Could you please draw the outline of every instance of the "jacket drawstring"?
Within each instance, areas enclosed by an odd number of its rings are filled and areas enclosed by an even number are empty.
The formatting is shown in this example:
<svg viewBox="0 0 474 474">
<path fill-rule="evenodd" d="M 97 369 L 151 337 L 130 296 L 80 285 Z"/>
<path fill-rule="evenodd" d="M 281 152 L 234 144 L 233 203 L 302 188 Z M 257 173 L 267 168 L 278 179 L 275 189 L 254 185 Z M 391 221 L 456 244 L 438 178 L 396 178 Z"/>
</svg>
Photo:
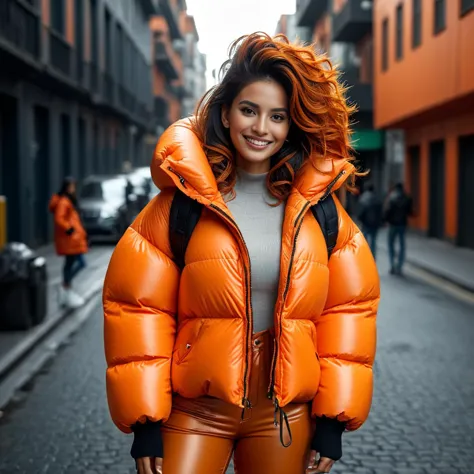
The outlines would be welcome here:
<svg viewBox="0 0 474 474">
<path fill-rule="evenodd" d="M 274 404 L 275 408 L 274 413 L 274 426 L 280 426 L 280 441 L 283 447 L 288 448 L 292 443 L 292 435 L 291 431 L 288 417 L 285 411 L 281 408 L 279 406 L 277 398 L 275 396 L 274 400 Z M 289 438 L 289 442 L 285 444 L 283 437 L 284 424 L 286 427 L 288 432 Z M 277 420 L 277 414 L 279 410 L 280 416 L 280 421 Z"/>
</svg>

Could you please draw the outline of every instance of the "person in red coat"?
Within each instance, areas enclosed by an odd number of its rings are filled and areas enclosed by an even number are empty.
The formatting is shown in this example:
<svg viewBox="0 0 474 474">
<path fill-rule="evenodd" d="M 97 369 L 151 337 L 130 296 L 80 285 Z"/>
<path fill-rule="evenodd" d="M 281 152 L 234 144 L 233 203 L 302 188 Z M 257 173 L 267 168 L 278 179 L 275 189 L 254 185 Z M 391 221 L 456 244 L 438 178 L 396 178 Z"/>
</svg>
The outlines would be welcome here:
<svg viewBox="0 0 474 474">
<path fill-rule="evenodd" d="M 84 305 L 84 299 L 79 295 L 73 291 L 71 287 L 73 278 L 86 266 L 84 256 L 88 249 L 87 238 L 87 234 L 81 222 L 77 206 L 76 187 L 76 182 L 74 178 L 65 178 L 59 192 L 53 195 L 50 201 L 49 208 L 54 215 L 55 237 L 54 235 L 56 253 L 65 257 L 63 272 L 63 281 L 59 288 L 58 295 L 60 305 L 67 308 L 74 309 Z"/>
</svg>

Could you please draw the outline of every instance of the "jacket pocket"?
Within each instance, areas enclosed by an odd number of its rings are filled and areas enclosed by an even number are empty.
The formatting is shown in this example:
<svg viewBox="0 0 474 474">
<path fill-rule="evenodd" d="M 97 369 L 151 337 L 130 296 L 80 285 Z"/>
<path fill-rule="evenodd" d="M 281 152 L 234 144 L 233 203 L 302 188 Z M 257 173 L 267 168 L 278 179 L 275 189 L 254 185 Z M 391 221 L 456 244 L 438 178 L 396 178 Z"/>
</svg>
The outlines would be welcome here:
<svg viewBox="0 0 474 474">
<path fill-rule="evenodd" d="M 178 365 L 184 362 L 197 344 L 204 328 L 204 320 L 191 318 L 185 321 L 179 329 L 173 354 L 173 360 Z"/>
</svg>

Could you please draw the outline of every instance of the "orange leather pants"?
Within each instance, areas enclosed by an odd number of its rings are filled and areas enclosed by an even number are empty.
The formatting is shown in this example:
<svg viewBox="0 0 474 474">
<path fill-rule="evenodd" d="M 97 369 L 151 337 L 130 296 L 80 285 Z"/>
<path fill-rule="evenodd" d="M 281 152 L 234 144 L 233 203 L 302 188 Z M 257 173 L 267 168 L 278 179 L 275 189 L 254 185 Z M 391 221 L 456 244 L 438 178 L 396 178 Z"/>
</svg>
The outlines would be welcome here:
<svg viewBox="0 0 474 474">
<path fill-rule="evenodd" d="M 274 339 L 269 330 L 254 335 L 252 340 L 253 356 L 249 396 L 252 406 L 243 412 L 241 408 L 212 397 L 202 397 L 190 400 L 175 395 L 171 416 L 162 429 L 164 453 L 163 474 L 224 474 L 233 453 L 236 474 L 304 474 L 310 442 L 313 431 L 309 404 L 292 404 L 285 407 L 292 434 L 292 444 L 287 448 L 283 447 L 280 441 L 280 427 L 274 425 L 274 416 L 275 412 L 273 403 L 267 396 Z M 285 443 L 289 440 L 285 433 L 284 439 Z"/>
</svg>

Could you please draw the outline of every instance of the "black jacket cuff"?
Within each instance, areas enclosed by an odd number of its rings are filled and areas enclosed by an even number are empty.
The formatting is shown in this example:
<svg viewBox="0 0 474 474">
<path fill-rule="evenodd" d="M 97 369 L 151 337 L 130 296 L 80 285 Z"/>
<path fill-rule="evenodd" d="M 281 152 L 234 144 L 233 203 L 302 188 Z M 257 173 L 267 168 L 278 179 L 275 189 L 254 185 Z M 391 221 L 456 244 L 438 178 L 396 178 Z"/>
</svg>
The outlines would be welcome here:
<svg viewBox="0 0 474 474">
<path fill-rule="evenodd" d="M 163 447 L 161 431 L 161 422 L 152 422 L 148 421 L 144 424 L 138 423 L 132 426 L 132 430 L 134 433 L 134 440 L 132 445 L 130 454 L 135 459 L 146 457 L 163 457 Z"/>
<path fill-rule="evenodd" d="M 321 457 L 326 457 L 336 461 L 342 457 L 342 434 L 345 429 L 345 423 L 338 421 L 338 420 L 325 417 L 316 417 L 316 430 L 311 443 L 311 448 L 319 453 Z"/>
</svg>

